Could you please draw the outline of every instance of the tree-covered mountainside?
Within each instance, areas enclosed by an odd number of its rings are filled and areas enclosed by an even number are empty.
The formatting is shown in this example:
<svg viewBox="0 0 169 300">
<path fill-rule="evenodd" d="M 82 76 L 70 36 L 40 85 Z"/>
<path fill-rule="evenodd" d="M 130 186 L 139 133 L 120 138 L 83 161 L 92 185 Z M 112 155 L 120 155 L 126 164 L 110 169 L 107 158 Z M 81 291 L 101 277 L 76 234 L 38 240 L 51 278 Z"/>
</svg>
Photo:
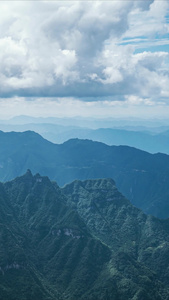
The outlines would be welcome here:
<svg viewBox="0 0 169 300">
<path fill-rule="evenodd" d="M 11 181 L 0 185 L 0 246 L 0 299 L 14 300 L 18 299 L 71 300 L 77 299 L 82 300 L 131 300 L 165 300 L 169 299 L 168 247 L 169 239 L 169 225 L 168 220 L 160 220 L 146 215 L 136 208 L 118 192 L 113 179 L 100 179 L 74 182 L 61 189 L 55 182 L 51 182 L 47 177 L 43 177 L 38 174 L 34 175 L 28 170 L 26 174 Z"/>
<path fill-rule="evenodd" d="M 141 262 L 148 267 L 151 267 L 158 274 L 158 278 L 166 283 L 169 282 L 169 276 L 168 269 L 169 259 L 167 258 L 169 255 L 169 220 L 161 220 L 154 217 L 145 215 L 142 211 L 132 205 L 117 189 L 116 185 L 112 179 L 100 179 L 96 180 L 76 181 L 67 185 L 63 188 L 63 192 L 68 198 L 68 202 L 79 214 L 87 225 L 91 232 L 110 247 L 113 251 L 113 253 L 123 252 L 131 257 L 138 262 Z M 158 263 L 160 260 L 160 269 Z"/>
<path fill-rule="evenodd" d="M 108 247 L 93 237 L 77 212 L 68 207 L 65 200 L 57 184 L 52 184 L 48 178 L 38 175 L 34 176 L 28 171 L 25 176 L 16 179 L 3 185 L 1 190 L 2 210 L 3 212 L 3 205 L 7 200 L 10 210 L 10 222 L 8 221 L 9 213 L 1 221 L 2 225 L 1 244 L 1 261 L 0 268 L 1 284 L 0 289 L 5 293 L 3 299 L 82 299 L 86 291 L 90 292 L 105 266 L 110 259 L 111 253 Z M 100 254 L 93 259 L 92 252 Z M 97 294 L 101 290 L 98 283 Z M 19 231 L 13 223 L 18 224 Z M 6 231 L 9 230 L 9 239 Z"/>
<path fill-rule="evenodd" d="M 31 169 L 34 174 L 38 172 L 43 175 L 47 175 L 52 180 L 56 180 L 60 187 L 76 179 L 82 180 L 96 178 L 113 178 L 115 181 L 119 190 L 136 206 L 140 208 L 145 212 L 161 218 L 169 218 L 169 156 L 164 154 L 151 154 L 131 147 L 123 146 L 109 146 L 102 143 L 76 139 L 70 140 L 60 145 L 54 144 L 44 139 L 39 135 L 33 132 L 14 133 L 16 132 L 6 133 L 0 132 L 0 180 L 5 182 L 23 174 L 27 169 Z"/>
</svg>

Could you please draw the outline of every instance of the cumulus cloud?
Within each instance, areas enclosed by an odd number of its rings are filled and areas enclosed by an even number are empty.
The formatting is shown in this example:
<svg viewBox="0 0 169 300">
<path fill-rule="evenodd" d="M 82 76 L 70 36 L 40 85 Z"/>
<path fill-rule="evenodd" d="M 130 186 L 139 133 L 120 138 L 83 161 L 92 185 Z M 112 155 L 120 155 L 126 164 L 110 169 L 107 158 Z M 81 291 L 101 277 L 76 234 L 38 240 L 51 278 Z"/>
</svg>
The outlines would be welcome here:
<svg viewBox="0 0 169 300">
<path fill-rule="evenodd" d="M 168 52 L 162 51 L 156 51 L 152 52 L 147 49 L 139 53 L 135 52 L 139 47 L 138 39 L 149 41 L 158 35 L 158 39 L 169 33 L 169 27 L 165 17 L 169 6 L 167 1 L 130 1 L 49 1 L 0 1 L 0 8 L 2 17 L 0 21 L 0 91 L 1 97 L 23 96 L 54 97 L 60 97 L 69 96 L 98 101 L 98 97 L 103 98 L 126 101 L 126 97 L 135 95 L 136 103 L 141 98 L 146 99 L 150 98 L 154 101 L 167 99 L 169 83 L 168 64 Z"/>
</svg>

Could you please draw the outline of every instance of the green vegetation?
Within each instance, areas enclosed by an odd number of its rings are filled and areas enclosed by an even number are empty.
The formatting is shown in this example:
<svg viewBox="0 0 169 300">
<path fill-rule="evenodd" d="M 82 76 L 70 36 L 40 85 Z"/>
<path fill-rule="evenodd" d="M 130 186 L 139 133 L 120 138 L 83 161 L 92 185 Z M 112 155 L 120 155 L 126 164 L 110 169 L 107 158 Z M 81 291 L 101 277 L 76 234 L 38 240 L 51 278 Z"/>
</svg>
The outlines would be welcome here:
<svg viewBox="0 0 169 300">
<path fill-rule="evenodd" d="M 145 215 L 138 209 L 132 206 L 118 191 L 112 179 L 104 179 L 80 181 L 76 181 L 61 189 L 55 182 L 51 182 L 47 177 L 43 177 L 38 174 L 33 176 L 29 170 L 26 174 L 11 181 L 0 185 L 0 295 L 0 299 L 11 300 L 19 299 L 28 300 L 66 300 L 124 300 L 128 299 L 135 300 L 165 300 L 169 299 L 169 275 L 168 271 L 169 255 L 169 231 L 168 220 L 164 221 Z"/>
<path fill-rule="evenodd" d="M 61 145 L 56 145 L 49 142 L 36 133 L 28 131 L 29 132 L 17 133 L 16 132 L 6 133 L 0 132 L 0 180 L 5 181 L 10 180 L 25 173 L 27 169 L 31 169 L 34 174 L 38 173 L 49 176 L 50 180 L 55 180 L 61 186 L 71 182 L 76 179 L 82 180 L 96 178 L 113 178 L 115 181 L 119 190 L 137 207 L 141 208 L 144 212 L 161 218 L 165 218 L 169 217 L 169 191 L 168 187 L 169 169 L 169 156 L 164 154 L 152 154 L 126 146 L 108 146 L 104 144 L 87 140 L 80 140 L 76 139 L 68 141 Z"/>
</svg>

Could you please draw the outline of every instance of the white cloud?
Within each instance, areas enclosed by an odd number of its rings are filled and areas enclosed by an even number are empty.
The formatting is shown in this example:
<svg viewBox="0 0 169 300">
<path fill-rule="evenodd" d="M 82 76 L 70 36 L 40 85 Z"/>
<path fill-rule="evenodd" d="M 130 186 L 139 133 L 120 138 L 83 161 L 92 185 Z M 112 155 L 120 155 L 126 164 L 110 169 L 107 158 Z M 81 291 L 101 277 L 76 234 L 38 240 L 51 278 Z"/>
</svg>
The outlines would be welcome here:
<svg viewBox="0 0 169 300">
<path fill-rule="evenodd" d="M 169 90 L 168 53 L 163 51 L 134 53 L 139 46 L 140 41 L 144 40 L 147 44 L 151 40 L 156 39 L 156 43 L 165 43 L 164 35 L 168 34 L 169 26 L 166 20 L 166 13 L 169 7 L 168 1 L 132 1 L 31 1 L 0 1 L 1 14 L 0 25 L 0 78 L 1 82 L 0 91 L 2 97 L 15 95 L 22 96 L 63 96 L 86 97 L 98 100 L 99 96 L 104 98 L 112 96 L 116 100 L 123 99 L 125 104 L 126 95 L 131 102 L 149 106 L 153 103 L 159 101 L 167 103 Z M 150 99 L 145 101 L 139 99 Z"/>
<path fill-rule="evenodd" d="M 133 37 L 133 38 L 141 36 L 145 36 L 151 38 L 158 34 L 162 35 L 168 33 L 169 31 L 169 25 L 166 21 L 166 15 L 169 9 L 169 4 L 168 0 L 161 1 L 157 0 L 154 0 L 150 5 L 148 10 L 141 10 L 141 8 L 139 4 L 138 6 L 136 0 L 136 5 L 135 9 L 131 10 L 129 14 L 129 27 L 124 34 L 124 37 Z M 139 1 L 138 2 L 140 4 L 141 1 Z M 143 2 L 148 2 L 146 1 L 142 1 Z"/>
<path fill-rule="evenodd" d="M 103 83 L 104 84 L 111 84 L 115 83 L 120 82 L 123 80 L 123 77 L 119 69 L 116 68 L 111 66 L 112 67 L 107 67 L 103 70 L 102 74 L 103 72 L 105 79 L 100 79 L 99 81 Z"/>
<path fill-rule="evenodd" d="M 97 118 L 111 117 L 112 118 L 126 118 L 130 117 L 151 118 L 155 117 L 162 118 L 168 118 L 169 110 L 169 106 L 164 103 L 160 103 L 154 102 L 151 99 L 138 97 L 134 95 L 126 96 L 124 101 L 102 101 L 86 102 L 78 100 L 74 98 L 30 98 L 28 99 L 20 97 L 6 98 L 0 98 L 0 119 L 7 119 L 19 115 L 25 115 L 37 117 L 73 117 L 77 116 Z"/>
<path fill-rule="evenodd" d="M 1 88 L 3 92 L 3 86 L 16 89 L 23 88 L 37 87 L 44 86 L 44 74 L 51 79 L 46 82 L 48 86 L 57 84 L 57 79 L 64 85 L 78 80 L 82 82 L 86 79 L 89 69 L 93 68 L 92 64 L 97 52 L 102 50 L 105 40 L 110 38 L 110 36 L 120 36 L 126 30 L 127 22 L 127 14 L 130 10 L 132 5 L 132 1 L 124 3 L 106 2 L 101 2 L 97 1 L 91 2 L 82 2 L 78 1 L 72 2 L 47 2 L 49 1 L 23 2 L 15 1 L 8 3 L 0 2 L 0 8 L 3 16 L 0 22 L 0 40 L 3 65 L 1 69 L 1 75 L 4 79 Z"/>
<path fill-rule="evenodd" d="M 126 98 L 125 104 L 129 105 L 138 106 L 143 105 L 143 106 L 145 105 L 152 106 L 156 104 L 149 98 L 142 98 L 135 95 L 132 95 L 124 97 Z"/>
</svg>

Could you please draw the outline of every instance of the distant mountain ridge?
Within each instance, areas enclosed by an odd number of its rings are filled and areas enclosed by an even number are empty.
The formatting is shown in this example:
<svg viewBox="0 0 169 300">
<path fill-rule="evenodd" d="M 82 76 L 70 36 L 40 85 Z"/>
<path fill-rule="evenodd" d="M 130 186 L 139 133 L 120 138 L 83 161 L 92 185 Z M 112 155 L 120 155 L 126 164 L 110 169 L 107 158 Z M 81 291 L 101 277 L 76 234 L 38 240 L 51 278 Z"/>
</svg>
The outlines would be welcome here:
<svg viewBox="0 0 169 300">
<path fill-rule="evenodd" d="M 114 128 L 98 128 L 93 129 L 86 127 L 81 127 L 69 125 L 61 125 L 49 123 L 29 123 L 27 124 L 0 124 L 0 130 L 7 131 L 7 132 L 12 131 L 22 132 L 25 131 L 30 130 L 34 131 L 38 133 L 48 140 L 54 143 L 62 143 L 68 140 L 73 138 L 86 139 L 102 142 L 108 145 L 125 145 L 138 148 L 142 150 L 147 151 L 151 153 L 155 153 L 159 152 L 169 154 L 169 126 L 164 127 L 160 128 L 141 128 L 135 129 L 138 127 Z"/>
<path fill-rule="evenodd" d="M 147 213 L 163 218 L 169 217 L 169 190 L 168 186 L 169 170 L 169 156 L 164 154 L 152 154 L 133 148 L 126 146 L 109 146 L 102 143 L 86 140 L 72 139 L 60 145 L 54 144 L 44 139 L 36 133 L 28 131 L 29 132 L 17 133 L 13 132 L 9 133 L 0 132 L 0 181 L 7 181 L 23 174 L 27 169 L 31 169 L 34 174 L 38 172 L 44 175 L 48 175 L 51 180 L 56 180 L 60 186 L 70 182 L 76 179 L 82 180 L 96 178 L 113 178 L 119 189 L 133 204 L 142 209 Z"/>
<path fill-rule="evenodd" d="M 46 300 L 72 300 L 76 299 L 83 300 L 118 300 L 134 299 L 139 300 L 165 300 L 169 299 L 168 273 L 169 231 L 168 220 L 164 221 L 145 215 L 138 209 L 133 207 L 129 201 L 119 193 L 112 179 L 101 179 L 81 181 L 75 181 L 61 189 L 55 182 L 51 182 L 48 178 L 38 174 L 34 175 L 28 170 L 26 174 L 11 181 L 0 185 L 0 217 L 1 229 L 0 241 L 1 245 L 0 254 L 0 299 L 13 300 L 17 299 Z"/>
</svg>

